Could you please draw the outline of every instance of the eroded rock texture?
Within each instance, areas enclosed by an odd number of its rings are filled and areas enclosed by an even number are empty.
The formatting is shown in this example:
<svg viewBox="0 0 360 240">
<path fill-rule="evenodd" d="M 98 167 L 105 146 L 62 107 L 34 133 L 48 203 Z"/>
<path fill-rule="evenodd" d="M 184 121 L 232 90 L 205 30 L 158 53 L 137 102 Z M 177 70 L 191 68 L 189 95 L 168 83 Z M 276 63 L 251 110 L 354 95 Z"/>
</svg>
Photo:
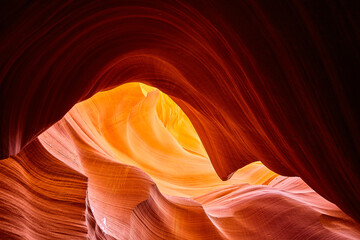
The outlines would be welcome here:
<svg viewBox="0 0 360 240">
<path fill-rule="evenodd" d="M 0 215 L 0 236 L 6 239 L 74 239 L 79 238 L 106 239 L 258 239 L 359 238 L 360 204 L 360 168 L 359 99 L 355 83 L 358 78 L 359 60 L 358 1 L 210 1 L 142 1 L 70 1 L 32 2 L 12 1 L 4 4 L 1 11 L 0 66 L 0 152 L 1 156 Z M 137 83 L 142 82 L 160 90 Z"/>
</svg>

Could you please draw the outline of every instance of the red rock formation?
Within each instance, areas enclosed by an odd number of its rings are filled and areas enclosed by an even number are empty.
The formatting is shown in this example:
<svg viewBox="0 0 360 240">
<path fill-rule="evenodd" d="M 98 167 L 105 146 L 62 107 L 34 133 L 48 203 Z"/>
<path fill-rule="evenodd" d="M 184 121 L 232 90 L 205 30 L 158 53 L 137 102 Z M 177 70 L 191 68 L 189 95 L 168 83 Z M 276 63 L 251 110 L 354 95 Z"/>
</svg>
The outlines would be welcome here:
<svg viewBox="0 0 360 240">
<path fill-rule="evenodd" d="M 300 179 L 292 177 L 279 177 L 259 163 L 253 163 L 241 169 L 233 175 L 231 180 L 221 183 L 212 169 L 210 161 L 188 119 L 169 98 L 156 90 L 145 88 L 137 83 L 132 83 L 96 95 L 72 108 L 64 118 L 42 134 L 15 157 L 4 160 L 1 191 L 6 208 L 1 214 L 10 221 L 0 229 L 2 236 L 17 239 L 66 239 L 70 236 L 93 239 L 288 239 L 298 238 L 355 239 L 360 237 L 359 225 L 334 205 L 317 194 Z M 14 192 L 7 191 L 15 181 L 18 186 Z M 59 226 L 64 221 L 67 225 Z M 45 221 L 47 228 L 42 227 Z"/>
<path fill-rule="evenodd" d="M 35 140 L 26 147 L 17 156 L 1 160 L 0 165 L 1 169 L 0 174 L 0 239 L 70 239 L 85 239 L 88 232 L 84 216 L 86 207 L 85 203 L 87 184 L 87 178 L 69 167 L 65 164 L 54 157 L 42 146 L 38 140 Z"/>
<path fill-rule="evenodd" d="M 285 195 L 270 186 L 240 187 L 234 191 L 230 202 L 214 201 L 199 197 L 200 204 L 162 195 L 147 174 L 137 168 L 115 162 L 104 148 L 106 141 L 81 135 L 87 131 L 72 129 L 67 117 L 53 128 L 55 135 L 49 143 L 57 146 L 52 150 L 47 147 L 44 159 L 38 160 L 35 153 L 39 147 L 36 137 L 63 117 L 75 104 L 90 97 L 99 91 L 113 88 L 127 82 L 142 82 L 156 87 L 166 93 L 183 109 L 193 124 L 219 177 L 226 180 L 237 170 L 252 162 L 259 161 L 276 173 L 289 176 L 298 176 L 319 194 L 336 205 L 355 220 L 360 221 L 360 200 L 359 151 L 360 147 L 358 95 L 355 84 L 359 63 L 359 34 L 357 27 L 357 1 L 296 2 L 261 2 L 245 1 L 229 3 L 195 1 L 191 2 L 145 1 L 127 2 L 111 1 L 97 2 L 77 1 L 44 3 L 38 2 L 26 3 L 14 1 L 3 5 L 1 25 L 0 92 L 0 152 L 5 182 L 0 189 L 7 189 L 17 180 L 22 187 L 9 198 L 3 190 L 0 195 L 5 207 L 0 216 L 13 224 L 1 228 L 1 233 L 20 238 L 61 238 L 61 233 L 82 237 L 85 219 L 66 215 L 66 209 L 61 205 L 70 203 L 61 194 L 80 204 L 77 213 L 84 212 L 93 237 L 103 234 L 96 227 L 106 215 L 109 226 L 108 235 L 116 238 L 129 237 L 170 238 L 225 237 L 276 238 L 356 236 L 356 224 L 333 205 L 324 212 L 318 208 L 325 200 L 318 196 L 299 201 L 290 190 Z M 78 180 L 88 176 L 88 201 L 93 209 L 84 207 L 86 195 L 76 191 L 65 194 L 60 188 L 45 186 L 46 191 L 60 191 L 46 200 L 57 202 L 40 205 L 61 212 L 59 219 L 68 218 L 73 220 L 55 220 L 53 214 L 45 215 L 23 207 L 25 201 L 34 210 L 40 204 L 29 200 L 42 192 L 31 190 L 37 186 L 28 176 L 33 175 L 27 166 L 37 165 L 49 157 L 56 167 L 55 175 L 73 176 Z M 276 211 L 264 211 L 270 206 L 280 207 L 279 212 L 288 213 L 292 207 L 300 209 L 291 220 L 307 217 L 308 222 L 294 225 L 294 229 L 282 232 L 289 222 L 276 217 L 269 219 Z M 273 231 L 261 236 L 254 232 L 260 223 L 268 224 Z M 46 169 L 40 169 L 46 176 L 41 182 L 56 186 Z M 60 221 L 68 222 L 70 230 L 55 231 Z M 231 206 L 232 214 L 215 212 L 222 206 Z M 265 214 L 252 220 L 251 206 Z M 123 183 L 140 188 L 136 191 L 118 187 Z M 43 226 L 42 221 L 50 221 L 49 229 L 38 230 Z M 114 170 L 124 171 L 130 176 L 111 174 Z M 179 217 L 170 217 L 167 212 L 175 209 Z M 252 196 L 245 204 L 241 197 L 248 193 Z M 7 214 L 21 208 L 22 215 Z M 42 220 L 28 224 L 31 216 Z M 28 233 L 13 226 L 27 226 Z M 248 228 L 231 228 L 240 223 Z M 72 178 L 65 178 L 72 187 Z M 263 204 L 255 205 L 256 198 Z M 212 199 L 220 193 L 215 190 Z M 263 195 L 269 187 L 271 193 Z M 123 199 L 124 194 L 133 196 Z M 82 174 L 74 174 L 74 169 Z"/>
</svg>

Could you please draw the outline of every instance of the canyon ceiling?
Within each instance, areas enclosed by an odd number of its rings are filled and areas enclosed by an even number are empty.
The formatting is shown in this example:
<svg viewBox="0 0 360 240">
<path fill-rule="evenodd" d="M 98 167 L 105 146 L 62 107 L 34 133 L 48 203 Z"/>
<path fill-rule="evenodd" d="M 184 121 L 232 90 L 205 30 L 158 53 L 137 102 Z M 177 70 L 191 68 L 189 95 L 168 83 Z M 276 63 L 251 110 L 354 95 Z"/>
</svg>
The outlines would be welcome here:
<svg viewBox="0 0 360 240">
<path fill-rule="evenodd" d="M 0 21 L 0 239 L 360 239 L 360 104 L 359 100 L 360 38 L 359 23 L 360 5 L 358 1 L 272 1 L 139 0 L 71 1 L 10 1 L 2 3 Z"/>
</svg>

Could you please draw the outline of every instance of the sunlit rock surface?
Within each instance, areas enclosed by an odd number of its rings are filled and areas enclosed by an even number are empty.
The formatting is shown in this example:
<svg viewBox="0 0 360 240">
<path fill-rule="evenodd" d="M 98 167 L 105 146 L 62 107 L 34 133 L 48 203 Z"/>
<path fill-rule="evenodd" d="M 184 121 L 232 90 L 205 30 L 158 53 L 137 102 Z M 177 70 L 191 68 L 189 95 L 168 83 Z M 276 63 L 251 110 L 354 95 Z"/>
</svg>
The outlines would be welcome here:
<svg viewBox="0 0 360 240">
<path fill-rule="evenodd" d="M 358 1 L 186 1 L 71 1 L 25 2 L 16 0 L 3 3 L 0 14 L 0 131 L 1 185 L 0 236 L 6 239 L 59 239 L 80 238 L 157 239 L 241 238 L 263 239 L 358 238 L 360 215 L 360 128 L 359 95 L 357 86 L 359 62 Z M 109 97 L 112 92 L 98 92 L 107 90 L 118 91 L 122 88 L 129 88 L 121 94 Z M 140 82 L 152 86 L 138 85 L 129 82 Z"/>
<path fill-rule="evenodd" d="M 68 157 L 57 156 L 66 152 L 71 156 L 78 156 L 85 152 L 98 152 L 99 156 L 103 156 L 127 165 L 134 166 L 141 169 L 151 176 L 162 193 L 170 195 L 189 197 L 203 194 L 223 186 L 242 183 L 257 184 L 269 183 L 277 175 L 260 163 L 253 163 L 240 170 L 229 180 L 225 182 L 218 177 L 196 132 L 190 121 L 178 106 L 166 95 L 156 90 L 146 92 L 144 84 L 130 83 L 109 91 L 100 93 L 85 101 L 76 105 L 63 119 L 41 135 L 40 139 L 49 152 L 65 162 L 69 162 Z M 69 166 L 74 166 L 74 161 L 70 160 Z M 62 137 L 59 133 L 65 134 Z"/>
<path fill-rule="evenodd" d="M 297 177 L 281 177 L 269 170 L 262 163 L 253 163 L 237 171 L 230 180 L 223 182 L 217 176 L 196 132 L 189 119 L 170 98 L 158 90 L 139 83 L 129 83 L 109 91 L 99 93 L 89 99 L 74 106 L 65 117 L 42 134 L 15 158 L 6 159 L 3 164 L 4 169 L 15 168 L 4 173 L 4 186 L 12 187 L 11 181 L 18 181 L 20 193 L 3 191 L 11 200 L 6 202 L 14 202 L 17 208 L 6 207 L 11 213 L 18 209 L 22 214 L 6 215 L 9 220 L 23 222 L 20 228 L 9 227 L 2 230 L 6 236 L 33 239 L 66 239 L 69 234 L 81 238 L 86 236 L 91 239 L 291 239 L 296 238 L 343 239 L 356 239 L 360 236 L 359 225 L 333 204 L 322 198 Z M 42 228 L 41 221 L 48 221 L 46 229 Z M 26 166 L 32 162 L 40 167 Z M 63 221 L 69 225 L 57 226 Z M 13 180 L 11 173 L 19 176 Z M 23 226 L 30 231 L 22 231 Z M 21 193 L 27 197 L 23 200 Z"/>
</svg>

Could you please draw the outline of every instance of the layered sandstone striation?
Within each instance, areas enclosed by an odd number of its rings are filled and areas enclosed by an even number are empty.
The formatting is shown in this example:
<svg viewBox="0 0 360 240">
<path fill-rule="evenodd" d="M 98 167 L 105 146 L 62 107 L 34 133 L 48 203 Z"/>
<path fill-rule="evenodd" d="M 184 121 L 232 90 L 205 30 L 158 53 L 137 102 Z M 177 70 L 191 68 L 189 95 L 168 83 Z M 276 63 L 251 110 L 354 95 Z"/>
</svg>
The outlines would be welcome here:
<svg viewBox="0 0 360 240">
<path fill-rule="evenodd" d="M 358 6 L 357 1 L 237 1 L 115 1 L 74 1 L 28 2 L 10 1 L 1 7 L 0 44 L 0 155 L 1 161 L 0 210 L 0 237 L 24 239 L 114 238 L 123 239 L 163 238 L 167 239 L 232 238 L 274 239 L 311 238 L 358 238 L 360 215 L 360 168 L 359 95 L 356 87 L 359 65 L 359 34 L 357 20 Z"/>
</svg>

